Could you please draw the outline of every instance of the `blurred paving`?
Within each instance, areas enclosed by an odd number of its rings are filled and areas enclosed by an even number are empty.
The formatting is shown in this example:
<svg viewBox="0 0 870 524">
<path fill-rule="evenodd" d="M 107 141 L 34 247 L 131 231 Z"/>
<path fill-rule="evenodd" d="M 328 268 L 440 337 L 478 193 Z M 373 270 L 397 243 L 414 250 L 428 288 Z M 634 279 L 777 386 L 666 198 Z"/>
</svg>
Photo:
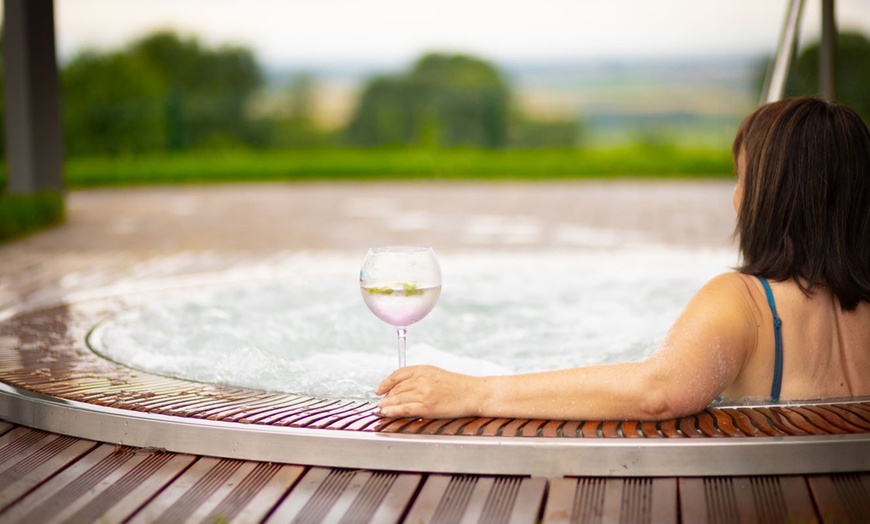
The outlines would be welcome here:
<svg viewBox="0 0 870 524">
<path fill-rule="evenodd" d="M 368 247 L 375 245 L 406 244 L 432 245 L 440 253 L 493 250 L 559 250 L 606 249 L 627 244 L 659 244 L 704 248 L 730 247 L 735 215 L 731 206 L 733 181 L 712 181 L 583 181 L 532 183 L 392 182 L 360 183 L 296 183 L 153 187 L 73 191 L 67 197 L 68 220 L 64 225 L 0 246 L 0 319 L 15 312 L 51 304 L 70 293 L 126 282 L 274 264 L 301 251 L 357 252 L 361 259 Z"/>
</svg>

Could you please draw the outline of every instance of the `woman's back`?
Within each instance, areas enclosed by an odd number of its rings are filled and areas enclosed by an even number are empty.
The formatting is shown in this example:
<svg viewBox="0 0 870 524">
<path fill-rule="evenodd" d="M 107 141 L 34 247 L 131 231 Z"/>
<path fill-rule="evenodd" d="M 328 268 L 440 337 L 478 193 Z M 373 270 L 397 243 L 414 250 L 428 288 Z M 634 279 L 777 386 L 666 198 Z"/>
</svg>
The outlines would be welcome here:
<svg viewBox="0 0 870 524">
<path fill-rule="evenodd" d="M 827 288 L 818 285 L 808 297 L 793 280 L 779 282 L 769 281 L 778 316 L 781 320 L 783 363 L 781 401 L 826 398 L 839 398 L 870 395 L 870 303 L 862 302 L 853 311 L 845 311 Z M 744 371 L 723 393 L 727 399 L 751 399 L 768 400 L 774 375 L 775 343 L 773 315 L 760 280 L 749 275 L 738 275 L 747 293 L 751 311 L 756 320 L 757 334 L 755 349 L 748 354 Z"/>
</svg>

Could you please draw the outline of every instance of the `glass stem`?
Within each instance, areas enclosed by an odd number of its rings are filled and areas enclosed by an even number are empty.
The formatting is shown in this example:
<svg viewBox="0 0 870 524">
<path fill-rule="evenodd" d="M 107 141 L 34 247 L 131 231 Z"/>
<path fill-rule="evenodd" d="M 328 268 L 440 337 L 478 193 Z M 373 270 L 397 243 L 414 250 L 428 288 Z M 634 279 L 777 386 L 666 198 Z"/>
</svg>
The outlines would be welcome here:
<svg viewBox="0 0 870 524">
<path fill-rule="evenodd" d="M 398 367 L 405 367 L 406 363 L 406 338 L 407 330 L 404 328 L 397 328 L 398 346 Z"/>
</svg>

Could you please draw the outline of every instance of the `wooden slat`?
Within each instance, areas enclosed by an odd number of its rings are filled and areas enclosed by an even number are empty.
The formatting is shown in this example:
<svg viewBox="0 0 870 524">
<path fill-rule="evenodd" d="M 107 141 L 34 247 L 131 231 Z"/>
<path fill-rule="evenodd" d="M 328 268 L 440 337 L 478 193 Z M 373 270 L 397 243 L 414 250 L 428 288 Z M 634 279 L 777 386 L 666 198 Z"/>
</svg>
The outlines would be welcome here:
<svg viewBox="0 0 870 524">
<path fill-rule="evenodd" d="M 591 522 L 640 522 L 673 524 L 677 522 L 677 479 L 673 478 L 593 478 L 551 479 L 550 489 L 543 519 L 544 523 Z"/>
<path fill-rule="evenodd" d="M 757 410 L 748 408 L 737 408 L 737 412 L 746 416 L 757 430 L 769 436 L 787 435 L 794 434 L 787 431 L 784 431 L 769 418 Z"/>
<path fill-rule="evenodd" d="M 546 420 L 537 419 L 535 420 L 531 420 L 525 424 L 519 429 L 518 436 L 529 437 L 535 437 L 540 436 L 540 432 L 542 428 L 548 421 Z"/>
<path fill-rule="evenodd" d="M 496 418 L 490 422 L 485 425 L 479 433 L 484 436 L 497 436 L 501 435 L 503 428 L 512 420 L 505 418 Z"/>
<path fill-rule="evenodd" d="M 4 513 L 3 517 L 12 522 L 59 522 L 69 517 L 91 501 L 101 486 L 110 484 L 120 478 L 128 471 L 148 458 L 147 454 L 137 454 L 127 451 L 118 451 L 111 445 L 103 443 L 30 493 Z"/>
<path fill-rule="evenodd" d="M 292 466 L 267 463 L 246 462 L 211 498 L 204 503 L 202 508 L 193 514 L 192 519 L 204 522 L 235 522 L 242 523 L 262 521 L 289 488 L 301 475 L 304 469 L 300 466 Z M 246 466 L 253 466 L 249 471 Z"/>
<path fill-rule="evenodd" d="M 829 475 L 815 475 L 807 477 L 808 482 L 816 505 L 823 522 L 840 523 L 853 523 L 867 522 L 870 517 L 870 473 L 863 473 L 859 474 Z"/>
<path fill-rule="evenodd" d="M 826 422 L 834 426 L 847 433 L 861 433 L 870 430 L 870 422 L 864 428 L 860 420 L 855 417 L 842 416 L 839 412 L 829 409 L 827 409 L 823 406 L 806 406 L 800 408 L 802 412 L 821 418 Z M 843 413 L 847 415 L 852 415 L 844 411 Z M 848 420 L 852 417 L 852 421 Z"/>
<path fill-rule="evenodd" d="M 591 477 L 577 479 L 571 513 L 571 521 L 578 522 L 599 522 L 603 519 L 606 484 L 606 479 Z"/>
<path fill-rule="evenodd" d="M 122 522 L 129 517 L 193 462 L 197 458 L 192 455 L 161 453 L 145 453 L 148 457 L 140 462 L 127 463 L 128 469 L 119 472 L 112 478 L 107 478 L 88 493 L 90 499 L 74 513 L 63 519 L 72 522 Z"/>
<path fill-rule="evenodd" d="M 96 442 L 55 435 L 50 435 L 34 441 L 28 446 L 19 449 L 0 464 L 0 512 L 74 461 L 97 446 Z M 20 427 L 22 434 L 35 431 Z"/>
<path fill-rule="evenodd" d="M 400 474 L 392 473 L 376 473 L 369 471 L 357 471 L 314 467 L 309 470 L 292 491 L 280 504 L 269 517 L 268 523 L 296 522 L 337 522 L 344 515 L 351 511 L 356 500 L 361 500 L 353 511 L 360 510 L 365 507 L 372 515 L 376 513 L 395 484 L 397 491 L 390 500 L 392 504 L 408 498 L 416 486 L 412 479 L 419 480 L 419 476 L 412 476 L 397 485 L 394 483 Z M 374 500 L 358 499 L 364 492 Z M 391 506 L 392 510 L 399 510 L 395 506 Z"/>
<path fill-rule="evenodd" d="M 196 464 L 170 484 L 153 500 L 136 514 L 132 522 L 151 522 L 155 520 L 170 522 L 192 521 L 215 522 L 249 522 L 262 520 L 305 470 L 300 466 L 201 458 Z"/>
<path fill-rule="evenodd" d="M 684 522 L 711 523 L 752 522 L 816 522 L 816 517 L 805 480 L 799 476 L 787 476 L 781 477 L 772 476 L 768 477 L 733 477 L 687 478 L 679 479 L 681 513 Z"/>
<path fill-rule="evenodd" d="M 585 421 L 579 429 L 578 433 L 584 438 L 599 438 L 599 431 L 603 423 L 598 421 Z"/>
<path fill-rule="evenodd" d="M 490 522 L 532 523 L 538 520 L 547 483 L 545 479 L 509 476 L 430 475 L 406 518 L 406 522 L 448 522 L 467 523 Z"/>
<path fill-rule="evenodd" d="M 14 424 L 1 420 L 0 421 L 0 436 L 1 436 L 15 427 Z"/>
<path fill-rule="evenodd" d="M 478 436 L 482 434 L 483 428 L 495 419 L 489 418 L 476 418 L 467 424 L 462 428 L 461 435 L 474 436 Z"/>
<path fill-rule="evenodd" d="M 503 426 L 500 430 L 499 436 L 511 437 L 516 436 L 521 434 L 522 427 L 531 421 L 527 419 L 513 419 Z"/>
<path fill-rule="evenodd" d="M 870 419 L 862 417 L 861 415 L 853 410 L 849 410 L 842 406 L 832 405 L 827 406 L 814 406 L 815 409 L 827 411 L 834 413 L 854 426 L 859 427 L 862 432 L 870 432 Z"/>
<path fill-rule="evenodd" d="M 803 408 L 799 406 L 795 406 L 787 409 L 775 407 L 770 408 L 777 412 L 783 414 L 793 421 L 808 433 L 813 434 L 845 434 L 847 431 L 831 423 L 825 418 L 814 412 Z"/>
<path fill-rule="evenodd" d="M 705 436 L 698 427 L 699 420 L 696 416 L 680 417 L 678 426 L 680 433 L 684 436 L 690 438 L 702 438 Z"/>
<path fill-rule="evenodd" d="M 460 434 L 466 425 L 471 422 L 474 421 L 476 417 L 462 417 L 464 418 L 455 419 L 448 421 L 448 423 L 442 426 L 438 434 L 445 435 L 455 435 Z"/>
<path fill-rule="evenodd" d="M 143 524 L 153 522 L 159 519 L 169 522 L 181 522 L 186 520 L 202 508 L 204 503 L 214 495 L 215 491 L 221 488 L 242 466 L 243 461 L 201 457 L 155 497 L 135 515 L 131 522 Z"/>
<path fill-rule="evenodd" d="M 565 423 L 564 421 L 556 420 L 551 420 L 546 423 L 541 429 L 541 437 L 557 437 L 561 436 L 561 430 Z"/>
<path fill-rule="evenodd" d="M 577 479 L 572 479 L 559 477 L 550 479 L 548 493 L 542 520 L 543 524 L 564 524 L 572 522 L 572 517 L 574 504 L 575 494 L 577 490 Z"/>
</svg>

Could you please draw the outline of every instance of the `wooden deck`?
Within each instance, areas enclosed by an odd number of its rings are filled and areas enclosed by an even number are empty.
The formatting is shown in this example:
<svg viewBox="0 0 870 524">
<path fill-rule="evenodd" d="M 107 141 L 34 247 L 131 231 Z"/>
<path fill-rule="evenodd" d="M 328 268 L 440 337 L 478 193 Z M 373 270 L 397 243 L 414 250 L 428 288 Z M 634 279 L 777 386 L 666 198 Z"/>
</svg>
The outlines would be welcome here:
<svg viewBox="0 0 870 524">
<path fill-rule="evenodd" d="M 450 475 L 325 468 L 224 459 L 128 448 L 52 434 L 0 421 L 0 522 L 371 522 L 647 522 L 678 523 L 789 522 L 866 522 L 870 514 L 870 474 L 730 477 L 650 478 L 539 478 L 511 476 Z"/>
</svg>

